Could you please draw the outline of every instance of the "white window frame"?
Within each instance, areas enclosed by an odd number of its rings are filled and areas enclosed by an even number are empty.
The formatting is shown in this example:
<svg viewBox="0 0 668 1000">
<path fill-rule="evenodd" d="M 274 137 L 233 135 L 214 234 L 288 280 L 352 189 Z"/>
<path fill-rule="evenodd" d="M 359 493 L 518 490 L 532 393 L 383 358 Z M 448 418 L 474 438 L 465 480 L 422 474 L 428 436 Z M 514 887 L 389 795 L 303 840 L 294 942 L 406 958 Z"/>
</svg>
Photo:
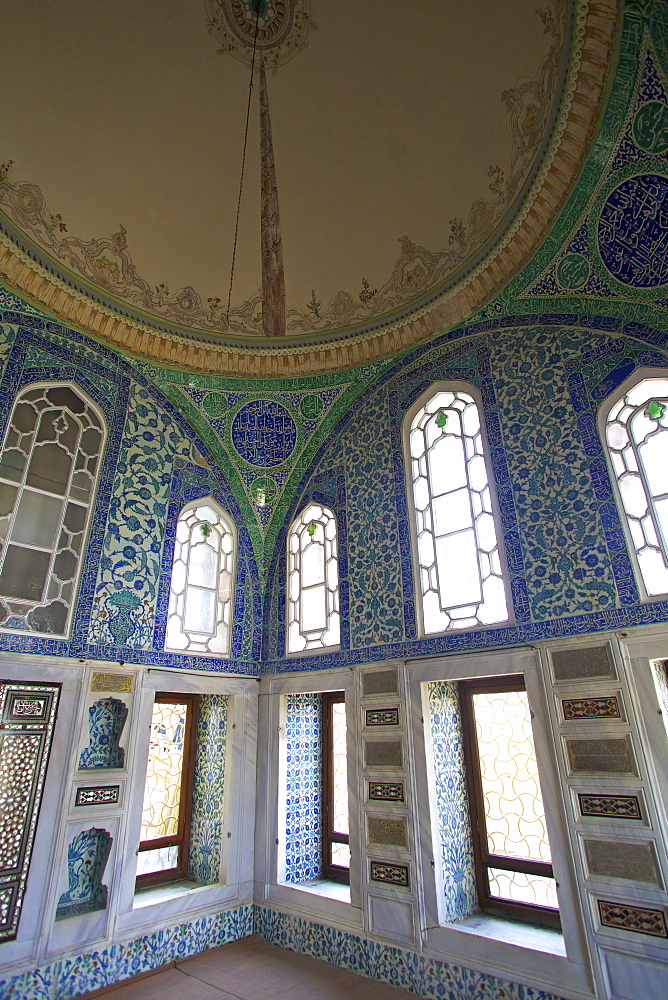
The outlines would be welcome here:
<svg viewBox="0 0 668 1000">
<path fill-rule="evenodd" d="M 638 369 L 618 387 L 599 409 L 598 419 L 599 431 L 614 494 L 615 502 L 624 533 L 636 580 L 643 604 L 664 600 L 668 592 L 668 582 L 665 590 L 657 594 L 651 594 L 645 581 L 618 481 L 607 439 L 607 428 L 611 412 L 624 396 L 642 382 L 659 378 L 668 381 L 668 369 Z M 641 472 L 640 476 L 651 513 L 652 498 L 644 475 Z M 668 581 L 668 537 L 664 541 Z"/>
<path fill-rule="evenodd" d="M 76 571 L 72 581 L 72 594 L 66 620 L 62 633 L 46 632 L 31 629 L 27 631 L 0 627 L 0 633 L 10 635 L 47 636 L 51 638 L 69 638 L 76 607 L 78 603 L 81 575 L 87 552 L 88 542 L 108 437 L 108 425 L 102 410 L 78 384 L 70 379 L 52 381 L 36 381 L 24 386 L 15 397 L 0 445 L 0 456 L 4 450 L 17 407 L 27 393 L 37 389 L 46 390 L 64 388 L 70 389 L 94 412 L 100 423 L 101 441 L 95 474 L 92 478 L 92 482 L 89 501 L 85 505 L 70 495 L 71 481 L 75 468 L 70 469 L 70 486 L 63 496 L 63 505 L 59 526 L 55 534 L 55 541 L 51 547 L 49 569 L 44 588 L 44 593 L 48 592 L 56 556 L 58 541 L 65 516 L 67 504 L 71 501 L 84 508 L 86 512 L 80 552 L 78 556 Z M 18 485 L 17 495 L 10 516 L 7 535 L 6 549 L 19 504 L 25 490 L 27 473 L 34 450 L 35 440 Z M 46 547 L 24 543 L 28 546 L 40 551 L 46 551 Z M 48 600 L 33 603 L 34 608 L 49 604 Z M 5 601 L 4 595 L 0 595 L 0 600 Z"/>
<path fill-rule="evenodd" d="M 304 507 L 291 523 L 287 537 L 286 558 L 286 652 L 288 657 L 311 655 L 340 648 L 341 619 L 340 604 L 340 584 L 338 565 L 339 534 L 337 517 L 332 508 L 323 503 L 311 500 Z M 302 537 L 309 526 L 308 522 L 319 523 L 317 518 L 306 517 L 311 508 L 319 508 L 334 525 L 334 537 L 328 539 L 324 528 L 324 579 L 326 628 L 303 630 L 300 611 L 302 593 L 304 589 L 302 578 L 301 556 L 305 548 L 302 544 Z M 304 641 L 304 646 L 299 649 L 291 648 L 290 626 L 293 621 L 296 623 L 299 635 Z M 336 641 L 325 644 L 321 638 L 335 627 Z M 298 580 L 298 590 L 296 598 L 291 598 L 291 581 L 294 573 Z M 334 565 L 332 573 L 335 577 L 335 586 L 329 587 L 330 565 Z M 291 544 L 294 537 L 298 538 L 298 547 L 295 553 L 291 551 Z M 308 633 L 319 632 L 323 633 L 320 639 L 309 638 Z"/>
<path fill-rule="evenodd" d="M 179 635 L 188 635 L 184 627 L 187 592 L 189 587 L 187 567 L 191 549 L 190 538 L 187 543 L 188 551 L 186 561 L 186 576 L 182 600 L 183 604 L 183 614 L 178 613 L 173 603 L 180 599 L 173 592 L 172 582 L 176 557 L 176 547 L 170 571 L 170 588 L 164 648 L 168 652 L 214 658 L 229 658 L 231 649 L 234 624 L 234 601 L 236 585 L 238 542 L 236 527 L 229 515 L 214 498 L 208 496 L 186 503 L 179 512 L 175 530 L 189 512 L 203 506 L 210 506 L 215 510 L 231 538 L 232 546 L 229 571 L 231 577 L 229 602 L 221 601 L 216 590 L 216 621 L 220 620 L 222 610 L 229 608 L 229 617 L 226 649 L 219 651 L 197 650 L 169 645 L 169 621 L 172 616 L 177 617 L 180 622 Z M 220 562 L 215 570 L 218 576 L 220 573 Z"/>
<path fill-rule="evenodd" d="M 403 422 L 403 448 L 414 582 L 416 617 L 419 637 L 425 637 L 496 628 L 514 621 L 508 570 L 503 541 L 503 528 L 497 500 L 497 490 L 490 458 L 490 451 L 487 439 L 482 398 L 475 386 L 462 380 L 436 381 L 418 398 L 405 414 Z M 424 597 L 421 584 L 421 569 L 418 548 L 417 520 L 415 506 L 410 442 L 411 426 L 418 412 L 439 392 L 464 392 L 473 399 L 478 411 L 483 456 L 487 477 L 491 509 L 496 535 L 496 541 L 506 604 L 506 617 L 497 622 L 464 626 L 460 628 L 451 625 L 440 631 L 427 631 L 425 627 L 423 605 Z M 477 531 L 476 534 L 476 553 L 479 553 Z"/>
<path fill-rule="evenodd" d="M 256 902 L 266 902 L 288 912 L 330 923 L 334 920 L 339 928 L 360 932 L 364 925 L 361 846 L 363 837 L 361 804 L 363 800 L 360 713 L 355 672 L 348 668 L 306 674 L 263 676 L 260 680 L 258 735 L 258 775 L 256 829 Z M 285 882 L 285 829 L 286 823 L 285 770 L 288 766 L 284 732 L 285 714 L 288 694 L 328 693 L 342 690 L 345 694 L 349 803 L 350 875 L 350 902 L 341 900 L 341 885 L 323 880 L 319 887 Z"/>
<path fill-rule="evenodd" d="M 422 706 L 422 713 L 412 712 L 409 720 L 415 756 L 415 800 L 421 812 L 419 847 L 424 896 L 426 936 L 424 950 L 431 956 L 518 982 L 532 982 L 549 991 L 579 994 L 589 992 L 588 958 L 569 849 L 559 775 L 550 723 L 547 698 L 538 650 L 517 648 L 510 651 L 443 657 L 429 661 L 407 661 L 409 703 Z M 428 725 L 421 722 L 429 718 L 426 684 L 433 681 L 455 681 L 517 674 L 523 674 L 532 710 L 532 727 L 555 876 L 559 885 L 561 932 L 478 913 L 457 922 L 449 922 L 443 916 L 443 889 L 439 865 L 432 862 L 437 858 L 436 837 L 438 810 L 431 773 L 433 767 Z"/>
</svg>

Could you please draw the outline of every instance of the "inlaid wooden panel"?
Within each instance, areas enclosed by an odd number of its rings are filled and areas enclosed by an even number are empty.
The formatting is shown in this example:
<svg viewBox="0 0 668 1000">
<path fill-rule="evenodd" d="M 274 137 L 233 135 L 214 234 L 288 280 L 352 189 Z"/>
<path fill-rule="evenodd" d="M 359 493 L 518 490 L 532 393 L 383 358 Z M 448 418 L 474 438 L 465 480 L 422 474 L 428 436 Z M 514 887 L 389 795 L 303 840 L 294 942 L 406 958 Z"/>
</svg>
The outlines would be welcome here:
<svg viewBox="0 0 668 1000">
<path fill-rule="evenodd" d="M 402 743 L 399 739 L 394 741 L 365 741 L 365 765 L 368 767 L 401 767 L 403 763 Z"/>
<path fill-rule="evenodd" d="M 585 648 L 557 650 L 551 653 L 555 679 L 558 682 L 563 682 L 588 678 L 600 678 L 614 676 L 614 669 L 607 646 L 598 646 Z"/>
<path fill-rule="evenodd" d="M 585 840 L 584 843 L 589 871 L 591 875 L 616 878 L 661 885 L 661 877 L 653 843 L 636 843 L 596 840 Z"/>
<path fill-rule="evenodd" d="M 630 740 L 627 736 L 623 738 L 584 739 L 566 739 L 566 746 L 570 768 L 573 773 L 609 773 L 626 774 L 635 773 L 635 768 L 632 756 Z"/>
<path fill-rule="evenodd" d="M 401 819 L 398 820 L 375 817 L 368 817 L 368 837 L 369 843 L 391 846 L 403 847 L 407 847 L 407 833 L 405 820 Z"/>
</svg>

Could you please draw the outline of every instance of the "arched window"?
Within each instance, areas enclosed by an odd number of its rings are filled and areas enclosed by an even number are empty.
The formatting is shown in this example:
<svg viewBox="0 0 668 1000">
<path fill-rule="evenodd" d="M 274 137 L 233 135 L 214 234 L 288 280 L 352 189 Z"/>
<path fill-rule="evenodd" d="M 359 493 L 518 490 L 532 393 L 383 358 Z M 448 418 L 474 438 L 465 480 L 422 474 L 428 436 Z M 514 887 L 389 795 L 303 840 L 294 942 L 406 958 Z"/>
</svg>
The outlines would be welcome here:
<svg viewBox="0 0 668 1000">
<path fill-rule="evenodd" d="M 635 383 L 609 410 L 605 424 L 605 437 L 609 458 L 626 522 L 639 575 L 647 595 L 651 597 L 668 593 L 668 378 L 647 378 Z"/>
<path fill-rule="evenodd" d="M 39 384 L 27 387 L 17 398 L 11 415 L 0 455 L 0 622 L 6 627 L 30 630 L 60 636 L 67 634 L 74 604 L 97 475 L 106 433 L 100 412 L 81 391 L 68 384 Z"/>
<path fill-rule="evenodd" d="M 454 385 L 450 387 L 435 387 L 425 403 L 408 415 L 408 459 L 415 539 L 415 555 L 424 634 L 483 626 L 508 620 L 508 608 L 477 402 L 467 390 Z"/>
<path fill-rule="evenodd" d="M 333 512 L 321 504 L 310 503 L 292 525 L 288 537 L 288 653 L 337 646 L 340 640 L 340 625 L 338 579 L 337 526 Z"/>
<path fill-rule="evenodd" d="M 232 623 L 235 546 L 235 536 L 231 521 L 211 498 L 206 498 L 189 503 L 181 510 L 177 524 L 165 645 L 166 650 L 205 655 L 223 655 L 229 653 Z"/>
</svg>

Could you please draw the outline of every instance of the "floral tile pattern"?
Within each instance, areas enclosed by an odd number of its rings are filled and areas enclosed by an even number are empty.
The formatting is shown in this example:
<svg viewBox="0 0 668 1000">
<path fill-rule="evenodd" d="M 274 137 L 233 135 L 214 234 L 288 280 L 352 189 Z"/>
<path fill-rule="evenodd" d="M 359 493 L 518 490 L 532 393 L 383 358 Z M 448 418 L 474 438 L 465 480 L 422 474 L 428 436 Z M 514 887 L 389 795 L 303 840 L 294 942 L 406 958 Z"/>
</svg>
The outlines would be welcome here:
<svg viewBox="0 0 668 1000">
<path fill-rule="evenodd" d="M 323 925 L 255 905 L 253 931 L 270 943 L 301 953 L 314 954 L 313 936 L 318 934 L 321 940 L 317 957 L 359 973 L 405 989 L 410 989 L 428 1000 L 560 1000 L 560 998 L 541 989 L 518 984 L 469 969 L 434 960 L 399 947 L 389 946 Z"/>
<path fill-rule="evenodd" d="M 192 801 L 192 818 L 189 853 L 188 876 L 204 884 L 212 884 L 218 880 L 222 840 L 222 820 L 225 784 L 225 771 L 228 713 L 228 697 L 223 695 L 204 695 L 200 697 L 197 727 L 197 749 Z"/>
<path fill-rule="evenodd" d="M 322 697 L 318 694 L 288 695 L 285 715 L 286 777 L 285 882 L 298 883 L 320 876 L 321 868 L 321 781 L 322 759 Z"/>
<path fill-rule="evenodd" d="M 69 957 L 31 971 L 0 981 L 0 1000 L 66 1000 L 160 966 L 170 961 L 184 958 L 253 934 L 253 906 L 245 905 L 236 908 L 145 935 L 125 943 L 120 943 L 78 956 Z"/>
<path fill-rule="evenodd" d="M 477 908 L 477 893 L 464 759 L 462 747 L 461 715 L 456 682 L 437 681 L 427 684 L 433 776 L 438 812 L 437 818 L 444 903 L 443 918 L 448 921 L 456 921 L 472 914 Z"/>
</svg>

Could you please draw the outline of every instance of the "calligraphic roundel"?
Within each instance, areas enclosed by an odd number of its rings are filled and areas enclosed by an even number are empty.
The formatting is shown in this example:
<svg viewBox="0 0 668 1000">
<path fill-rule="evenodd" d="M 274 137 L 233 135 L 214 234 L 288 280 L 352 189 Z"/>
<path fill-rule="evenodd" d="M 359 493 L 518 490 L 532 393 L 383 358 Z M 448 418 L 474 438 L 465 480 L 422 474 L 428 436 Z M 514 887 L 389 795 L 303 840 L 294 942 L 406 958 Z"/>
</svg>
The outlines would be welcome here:
<svg viewBox="0 0 668 1000">
<path fill-rule="evenodd" d="M 296 444 L 297 432 L 295 422 L 287 409 L 273 400 L 259 399 L 247 403 L 239 409 L 232 422 L 231 434 L 233 446 L 241 457 L 251 465 L 265 468 L 280 465 L 289 458 Z"/>
<path fill-rule="evenodd" d="M 653 173 L 643 173 L 628 178 L 614 188 L 604 203 L 598 223 L 598 245 L 601 258 L 608 271 L 619 281 L 626 285 L 646 289 L 653 289 L 668 284 L 668 177 Z"/>
</svg>

